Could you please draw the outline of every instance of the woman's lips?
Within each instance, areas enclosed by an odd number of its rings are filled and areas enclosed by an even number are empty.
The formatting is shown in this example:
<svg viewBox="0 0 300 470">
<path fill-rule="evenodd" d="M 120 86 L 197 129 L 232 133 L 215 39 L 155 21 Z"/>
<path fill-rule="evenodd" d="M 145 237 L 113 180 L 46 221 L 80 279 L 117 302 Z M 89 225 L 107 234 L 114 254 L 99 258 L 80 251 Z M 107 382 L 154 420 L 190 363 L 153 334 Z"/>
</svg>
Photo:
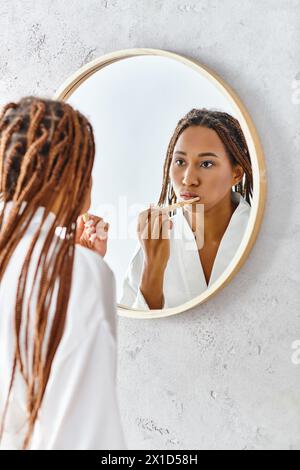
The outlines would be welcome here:
<svg viewBox="0 0 300 470">
<path fill-rule="evenodd" d="M 182 194 L 180 196 L 183 200 L 187 200 L 192 199 L 198 197 L 200 201 L 200 199 L 201 199 L 199 195 L 195 194 L 186 193 Z"/>
</svg>

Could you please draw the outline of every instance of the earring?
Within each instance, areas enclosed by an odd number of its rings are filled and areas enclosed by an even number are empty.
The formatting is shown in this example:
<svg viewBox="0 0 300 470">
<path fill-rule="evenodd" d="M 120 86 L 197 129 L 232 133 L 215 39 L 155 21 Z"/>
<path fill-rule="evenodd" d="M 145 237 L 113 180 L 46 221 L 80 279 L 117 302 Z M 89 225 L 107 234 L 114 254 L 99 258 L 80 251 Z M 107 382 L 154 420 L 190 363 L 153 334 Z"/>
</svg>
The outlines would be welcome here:
<svg viewBox="0 0 300 470">
<path fill-rule="evenodd" d="M 167 194 L 168 199 L 168 203 L 171 204 L 174 197 L 174 191 L 173 187 L 170 183 L 170 179 L 169 178 L 168 191 L 168 196 Z"/>
<path fill-rule="evenodd" d="M 242 185 L 243 184 L 239 183 L 235 186 L 235 191 L 240 193 L 241 195 L 242 193 Z"/>
<path fill-rule="evenodd" d="M 168 201 L 170 201 L 172 196 L 172 187 L 169 182 L 171 180 L 168 180 L 168 191 L 167 198 L 168 196 Z"/>
</svg>

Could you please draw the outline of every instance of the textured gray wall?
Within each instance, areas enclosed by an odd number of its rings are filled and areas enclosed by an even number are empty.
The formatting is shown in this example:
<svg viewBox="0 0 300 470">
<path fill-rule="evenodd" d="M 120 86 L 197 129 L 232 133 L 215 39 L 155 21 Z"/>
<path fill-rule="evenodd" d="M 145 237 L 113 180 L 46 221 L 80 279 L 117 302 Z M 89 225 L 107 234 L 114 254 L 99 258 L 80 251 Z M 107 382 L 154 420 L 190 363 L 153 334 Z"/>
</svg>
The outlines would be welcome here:
<svg viewBox="0 0 300 470">
<path fill-rule="evenodd" d="M 248 108 L 259 131 L 264 148 L 268 171 L 268 196 L 265 217 L 258 240 L 246 264 L 230 285 L 213 299 L 193 310 L 173 318 L 151 321 L 120 319 L 119 324 L 119 372 L 120 402 L 129 447 L 148 449 L 300 449 L 300 366 L 292 363 L 292 343 L 300 337 L 300 261 L 300 184 L 300 95 L 292 86 L 300 86 L 300 0 L 203 0 L 199 1 L 169 0 L 159 1 L 101 0 L 1 0 L 0 17 L 0 99 L 2 103 L 25 94 L 51 96 L 68 76 L 85 63 L 105 53 L 120 49 L 135 47 L 160 48 L 192 56 L 216 71 L 237 91 Z"/>
</svg>

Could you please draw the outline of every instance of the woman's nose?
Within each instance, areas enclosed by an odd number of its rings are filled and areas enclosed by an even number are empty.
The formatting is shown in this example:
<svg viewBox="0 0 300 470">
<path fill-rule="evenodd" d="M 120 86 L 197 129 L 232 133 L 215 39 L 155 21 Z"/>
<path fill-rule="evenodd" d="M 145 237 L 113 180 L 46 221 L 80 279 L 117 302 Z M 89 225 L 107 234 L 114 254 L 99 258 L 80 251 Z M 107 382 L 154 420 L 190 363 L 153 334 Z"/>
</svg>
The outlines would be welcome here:
<svg viewBox="0 0 300 470">
<path fill-rule="evenodd" d="M 185 171 L 182 183 L 186 186 L 197 185 L 199 184 L 198 176 L 194 169 L 190 167 L 187 167 Z"/>
</svg>

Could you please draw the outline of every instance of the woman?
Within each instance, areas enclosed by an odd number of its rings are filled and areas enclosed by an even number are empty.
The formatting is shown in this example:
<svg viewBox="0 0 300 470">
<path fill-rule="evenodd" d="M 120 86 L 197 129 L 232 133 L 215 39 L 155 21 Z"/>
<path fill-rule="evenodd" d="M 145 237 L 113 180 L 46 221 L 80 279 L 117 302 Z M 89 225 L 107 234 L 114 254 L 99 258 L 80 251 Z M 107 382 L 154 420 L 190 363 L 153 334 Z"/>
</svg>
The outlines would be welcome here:
<svg viewBox="0 0 300 470">
<path fill-rule="evenodd" d="M 95 153 L 93 132 L 90 124 L 85 117 L 65 103 L 28 97 L 5 107 L 0 118 L 0 188 L 2 204 L 0 219 L 0 363 L 1 376 L 0 397 L 1 431 L 1 449 L 108 449 L 125 448 L 115 389 L 115 361 L 116 357 L 115 332 L 115 278 L 103 258 L 106 251 L 107 237 L 97 237 L 95 223 L 103 220 L 91 216 L 86 229 L 81 214 L 86 212 L 90 206 L 91 176 Z M 56 236 L 60 226 L 65 233 Z"/>
<path fill-rule="evenodd" d="M 199 295 L 214 283 L 227 267 L 233 258 L 240 244 L 246 229 L 250 213 L 252 192 L 252 172 L 250 156 L 246 141 L 238 121 L 233 117 L 224 112 L 205 109 L 193 109 L 179 121 L 169 144 L 164 166 L 163 186 L 158 203 L 158 208 L 145 210 L 139 215 L 138 224 L 139 245 L 132 258 L 123 285 L 123 293 L 120 302 L 123 306 L 142 309 L 159 309 L 177 306 Z M 197 197 L 198 201 L 179 209 L 170 217 L 159 210 L 166 204 L 171 204 Z"/>
</svg>

